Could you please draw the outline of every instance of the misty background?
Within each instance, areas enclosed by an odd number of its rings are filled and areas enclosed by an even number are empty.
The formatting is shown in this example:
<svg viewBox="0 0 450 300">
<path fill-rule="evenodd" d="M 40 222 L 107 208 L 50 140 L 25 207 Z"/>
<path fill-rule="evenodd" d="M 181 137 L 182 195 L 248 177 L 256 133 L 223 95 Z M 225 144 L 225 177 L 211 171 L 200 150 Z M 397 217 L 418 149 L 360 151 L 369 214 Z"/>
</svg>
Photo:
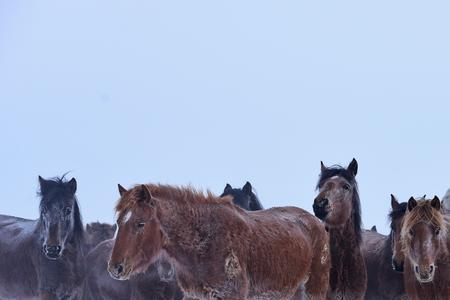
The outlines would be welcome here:
<svg viewBox="0 0 450 300">
<path fill-rule="evenodd" d="M 157 182 L 193 186 L 221 193 L 226 183 L 241 187 L 249 179 L 265 207 L 295 205 L 311 211 L 321 160 L 327 165 L 338 164 L 347 165 L 354 156 L 359 162 L 358 180 L 365 228 L 376 225 L 381 232 L 388 233 L 387 217 L 392 192 L 403 202 L 413 195 L 443 196 L 450 184 L 450 141 L 449 137 L 450 99 L 450 75 L 449 2 L 383 1 L 340 1 L 336 3 L 288 1 L 21 1 L 0 0 L 0 213 L 29 218 L 38 218 L 38 175 L 48 178 L 68 172 L 78 180 L 78 196 L 84 221 L 114 222 L 114 205 L 118 197 L 117 183 L 128 187 L 136 183 Z"/>
</svg>

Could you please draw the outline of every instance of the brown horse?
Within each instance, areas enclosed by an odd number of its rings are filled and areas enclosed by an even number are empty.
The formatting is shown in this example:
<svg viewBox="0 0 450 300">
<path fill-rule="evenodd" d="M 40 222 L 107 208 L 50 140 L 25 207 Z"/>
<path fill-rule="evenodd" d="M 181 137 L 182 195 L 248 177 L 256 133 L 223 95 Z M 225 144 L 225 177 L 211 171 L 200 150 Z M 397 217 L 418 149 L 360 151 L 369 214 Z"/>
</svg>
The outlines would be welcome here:
<svg viewBox="0 0 450 300">
<path fill-rule="evenodd" d="M 178 281 L 186 296 L 199 299 L 291 299 L 303 293 L 310 299 L 325 299 L 329 274 L 329 259 L 328 238 L 323 224 L 308 212 L 294 207 L 275 208 L 251 212 L 246 211 L 233 204 L 231 197 L 217 198 L 210 193 L 206 195 L 189 187 L 183 188 L 150 184 L 136 186 L 122 195 L 116 207 L 118 215 L 118 232 L 108 269 L 113 277 L 124 280 L 147 269 L 149 265 L 163 255 L 167 256 L 175 268 Z"/>
<path fill-rule="evenodd" d="M 405 258 L 404 279 L 406 292 L 409 298 L 414 299 L 450 299 L 450 258 L 448 250 L 450 249 L 450 238 L 448 234 L 449 226 L 449 220 L 443 215 L 439 198 L 436 196 L 431 200 L 417 200 L 412 197 L 408 200 L 407 212 L 404 218 L 401 234 L 401 241 Z"/>
<path fill-rule="evenodd" d="M 354 158 L 346 169 L 339 166 L 327 167 L 321 162 L 321 172 L 318 184 L 319 193 L 314 202 L 313 207 L 315 215 L 322 220 L 323 220 L 329 232 L 330 238 L 331 265 L 330 278 L 330 284 L 327 298 L 332 299 L 363 299 L 365 293 L 367 282 L 367 277 L 364 259 L 360 249 L 361 239 L 361 222 L 360 203 L 357 184 L 355 177 L 357 173 L 358 166 L 357 162 Z"/>
<path fill-rule="evenodd" d="M 397 254 L 401 247 L 399 242 L 402 222 L 406 209 L 407 202 L 399 203 L 393 195 L 391 195 L 391 203 L 392 209 L 389 215 L 391 230 L 388 236 L 372 231 L 364 231 L 362 235 L 363 240 L 362 245 L 363 254 L 367 270 L 368 279 L 367 288 L 365 296 L 365 300 L 379 300 L 377 299 L 395 300 L 406 299 L 402 273 L 403 271 L 403 257 Z M 394 254 L 396 254 L 397 259 L 393 259 Z"/>
</svg>

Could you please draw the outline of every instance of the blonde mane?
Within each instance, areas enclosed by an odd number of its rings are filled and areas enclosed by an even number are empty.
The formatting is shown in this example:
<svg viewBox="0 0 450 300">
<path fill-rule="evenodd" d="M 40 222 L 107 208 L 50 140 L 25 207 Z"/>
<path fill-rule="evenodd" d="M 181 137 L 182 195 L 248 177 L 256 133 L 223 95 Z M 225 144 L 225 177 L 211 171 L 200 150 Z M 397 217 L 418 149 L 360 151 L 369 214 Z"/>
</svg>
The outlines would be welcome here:
<svg viewBox="0 0 450 300">
<path fill-rule="evenodd" d="M 428 223 L 435 227 L 435 228 L 439 228 L 441 232 L 439 236 L 440 239 L 447 239 L 448 228 L 445 219 L 444 214 L 431 206 L 431 200 L 421 199 L 423 200 L 417 200 L 417 205 L 411 211 L 407 211 L 404 218 L 401 233 L 401 240 L 404 248 L 407 252 L 407 247 L 410 243 L 412 238 L 409 233 L 412 228 L 417 224 L 423 222 Z"/>
</svg>

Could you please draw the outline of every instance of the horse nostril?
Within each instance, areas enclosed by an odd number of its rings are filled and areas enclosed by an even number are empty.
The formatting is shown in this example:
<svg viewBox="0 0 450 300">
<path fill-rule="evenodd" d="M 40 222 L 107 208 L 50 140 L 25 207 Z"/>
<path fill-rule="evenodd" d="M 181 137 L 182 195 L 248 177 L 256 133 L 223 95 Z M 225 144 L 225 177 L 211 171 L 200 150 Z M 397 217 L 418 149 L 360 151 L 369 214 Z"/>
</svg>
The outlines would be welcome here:
<svg viewBox="0 0 450 300">
<path fill-rule="evenodd" d="M 123 268 L 122 264 L 118 264 L 117 266 L 116 264 L 116 270 L 118 274 L 121 274 L 123 272 Z"/>
<path fill-rule="evenodd" d="M 434 267 L 432 264 L 429 268 L 430 275 L 432 272 L 433 274 L 434 268 Z"/>
<path fill-rule="evenodd" d="M 417 266 L 415 266 L 415 272 L 419 274 L 419 267 Z"/>
</svg>

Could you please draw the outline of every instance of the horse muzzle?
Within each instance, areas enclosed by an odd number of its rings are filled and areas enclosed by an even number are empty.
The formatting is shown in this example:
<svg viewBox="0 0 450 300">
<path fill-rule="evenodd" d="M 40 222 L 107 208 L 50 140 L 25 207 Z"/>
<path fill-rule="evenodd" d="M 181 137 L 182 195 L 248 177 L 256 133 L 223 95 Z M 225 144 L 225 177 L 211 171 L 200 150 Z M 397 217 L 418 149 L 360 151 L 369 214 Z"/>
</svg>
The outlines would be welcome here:
<svg viewBox="0 0 450 300">
<path fill-rule="evenodd" d="M 131 270 L 131 268 L 125 268 L 125 266 L 123 263 L 119 263 L 113 264 L 109 263 L 111 264 L 108 264 L 108 271 L 110 275 L 113 279 L 120 280 L 128 280 L 130 276 Z"/>
<path fill-rule="evenodd" d="M 55 260 L 61 257 L 62 255 L 62 247 L 59 245 L 54 245 L 52 246 L 46 245 L 43 246 L 43 251 L 46 257 L 50 259 Z"/>
<path fill-rule="evenodd" d="M 399 263 L 394 259 L 392 259 L 392 266 L 393 270 L 399 273 L 403 273 L 404 271 L 404 262 Z"/>
<path fill-rule="evenodd" d="M 434 265 L 430 265 L 426 267 L 420 267 L 416 265 L 414 268 L 416 279 L 421 283 L 425 283 L 433 281 L 435 272 L 435 267 Z"/>
<path fill-rule="evenodd" d="M 330 208 L 329 201 L 327 198 L 316 198 L 314 201 L 313 205 L 313 209 L 315 216 L 322 220 L 323 220 L 327 217 Z"/>
</svg>

